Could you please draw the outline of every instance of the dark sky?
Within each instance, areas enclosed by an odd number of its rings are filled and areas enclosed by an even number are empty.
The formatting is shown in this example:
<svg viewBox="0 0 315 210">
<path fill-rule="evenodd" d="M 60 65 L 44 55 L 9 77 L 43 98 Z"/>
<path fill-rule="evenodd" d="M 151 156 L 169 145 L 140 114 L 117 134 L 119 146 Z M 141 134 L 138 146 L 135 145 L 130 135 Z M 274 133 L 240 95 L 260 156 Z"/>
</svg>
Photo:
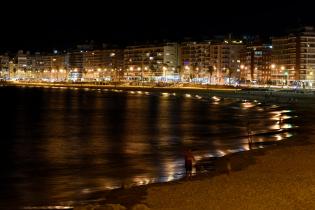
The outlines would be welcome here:
<svg viewBox="0 0 315 210">
<path fill-rule="evenodd" d="M 288 27 L 298 23 L 315 25 L 315 16 L 313 10 L 314 6 L 310 3 L 301 1 L 292 3 L 288 1 L 281 2 L 275 1 L 197 1 L 155 1 L 151 0 L 143 1 L 97 1 L 53 1 L 48 0 L 39 2 L 14 2 L 2 6 L 1 19 L 1 33 L 0 46 L 1 50 L 13 50 L 22 49 L 39 50 L 56 47 L 67 47 L 88 40 L 92 40 L 109 43 L 126 44 L 136 41 L 142 41 L 160 39 L 181 39 L 185 37 L 201 38 L 213 35 L 230 33 L 239 34 L 249 33 L 267 36 L 276 34 L 283 31 Z"/>
</svg>

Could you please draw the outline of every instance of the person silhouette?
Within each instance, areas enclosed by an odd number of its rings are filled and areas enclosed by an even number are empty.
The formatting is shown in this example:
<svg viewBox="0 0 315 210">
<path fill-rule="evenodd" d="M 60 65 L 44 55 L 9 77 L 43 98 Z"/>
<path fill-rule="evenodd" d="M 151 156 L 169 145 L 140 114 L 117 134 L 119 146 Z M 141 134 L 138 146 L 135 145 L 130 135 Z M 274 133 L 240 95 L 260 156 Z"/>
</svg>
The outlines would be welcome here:
<svg viewBox="0 0 315 210">
<path fill-rule="evenodd" d="M 185 163 L 186 175 L 187 177 L 191 177 L 192 175 L 193 161 L 194 163 L 195 159 L 193 155 L 191 150 L 190 149 L 186 151 L 185 154 Z"/>
</svg>

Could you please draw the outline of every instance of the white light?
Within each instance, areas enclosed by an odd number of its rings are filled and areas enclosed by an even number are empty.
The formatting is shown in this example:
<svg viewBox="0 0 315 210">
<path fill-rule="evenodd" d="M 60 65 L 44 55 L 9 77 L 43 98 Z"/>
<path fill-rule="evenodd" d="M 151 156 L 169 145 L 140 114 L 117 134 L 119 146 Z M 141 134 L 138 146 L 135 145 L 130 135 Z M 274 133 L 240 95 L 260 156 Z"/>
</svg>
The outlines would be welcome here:
<svg viewBox="0 0 315 210">
<path fill-rule="evenodd" d="M 215 101 L 220 101 L 221 99 L 216 96 L 214 96 L 211 98 Z"/>
</svg>

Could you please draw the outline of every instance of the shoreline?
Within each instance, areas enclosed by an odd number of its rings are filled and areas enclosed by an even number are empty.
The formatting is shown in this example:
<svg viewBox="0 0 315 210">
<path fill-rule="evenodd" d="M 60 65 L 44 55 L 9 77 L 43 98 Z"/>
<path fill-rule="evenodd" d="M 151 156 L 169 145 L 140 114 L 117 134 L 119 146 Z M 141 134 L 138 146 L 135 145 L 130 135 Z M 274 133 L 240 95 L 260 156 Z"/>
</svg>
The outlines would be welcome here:
<svg viewBox="0 0 315 210">
<path fill-rule="evenodd" d="M 309 195 L 305 195 L 304 191 L 309 192 L 308 185 L 311 182 L 312 176 L 315 172 L 309 160 L 310 154 L 315 160 L 315 156 L 310 148 L 312 146 L 315 150 L 315 138 L 313 143 L 309 129 L 312 127 L 312 111 L 307 117 L 305 126 L 300 127 L 297 135 L 283 141 L 276 142 L 274 145 L 259 149 L 235 153 L 219 158 L 215 164 L 215 170 L 205 174 L 199 174 L 188 180 L 184 178 L 180 180 L 163 183 L 155 183 L 143 186 L 136 187 L 129 189 L 120 189 L 107 197 L 107 204 L 112 203 L 118 209 L 227 209 L 307 209 L 315 205 L 313 198 L 315 195 L 312 190 Z M 269 100 L 267 103 L 279 102 L 277 104 L 287 105 L 297 111 L 302 119 L 304 112 L 308 112 L 314 103 L 313 97 L 306 97 L 300 96 L 296 102 L 291 104 L 286 103 L 288 96 L 284 96 L 283 100 Z M 307 184 L 296 182 L 295 180 L 306 175 Z M 232 98 L 247 99 L 249 95 L 245 93 Z M 77 206 L 75 210 L 85 210 L 91 206 Z M 233 168 L 229 174 L 227 170 L 227 162 L 228 160 Z M 288 196 L 286 192 L 295 194 L 298 199 Z M 261 98 L 253 93 L 251 99 L 254 100 Z M 301 203 L 299 193 L 306 197 Z M 105 206 L 96 204 L 96 210 L 98 206 Z M 294 166 L 300 166 L 297 170 Z M 281 181 L 284 178 L 285 182 Z M 308 163 L 306 166 L 304 162 Z"/>
<path fill-rule="evenodd" d="M 113 209 L 130 209 L 134 210 L 139 209 L 143 210 L 152 209 L 156 209 L 150 204 L 151 200 L 159 200 L 160 196 L 150 196 L 150 190 L 155 193 L 161 189 L 167 189 L 176 188 L 180 186 L 189 185 L 189 188 L 195 189 L 194 182 L 207 182 L 208 180 L 212 180 L 217 177 L 232 177 L 234 173 L 241 171 L 245 171 L 250 167 L 257 163 L 256 157 L 265 157 L 270 152 L 274 152 L 285 148 L 298 146 L 306 144 L 302 141 L 297 141 L 296 137 L 292 137 L 292 138 L 272 144 L 273 145 L 260 149 L 255 149 L 233 153 L 214 159 L 214 170 L 203 173 L 198 173 L 191 177 L 190 178 L 184 177 L 178 180 L 167 182 L 160 182 L 143 185 L 127 187 L 128 188 L 120 188 L 108 191 L 104 195 L 104 201 L 91 204 L 74 206 L 74 210 L 87 210 L 91 208 L 100 209 L 104 206 L 111 210 L 110 206 L 113 206 Z M 190 194 L 189 189 L 185 191 L 181 192 Z M 172 209 L 186 209 L 182 207 L 177 208 L 169 208 Z M 228 169 L 228 164 L 231 164 L 231 170 Z M 169 190 L 169 195 L 173 194 L 172 190 Z M 162 208 L 156 208 L 159 209 L 165 209 L 165 206 Z M 167 202 L 163 204 L 167 207 Z M 196 208 L 187 208 L 191 210 Z M 204 208 L 207 209 L 214 209 L 212 208 Z M 158 193 L 161 195 L 165 193 Z M 180 197 L 178 203 L 181 199 Z"/>
<path fill-rule="evenodd" d="M 109 204 L 114 204 L 112 209 L 124 209 L 125 206 L 128 209 L 137 209 L 131 207 L 136 206 L 144 207 L 141 209 L 164 209 L 170 205 L 174 205 L 169 202 L 164 203 L 165 207 L 158 200 L 164 200 L 153 198 L 156 197 L 163 197 L 163 194 L 173 195 L 173 190 L 182 187 L 186 188 L 188 185 L 188 189 L 183 190 L 183 194 L 190 194 L 190 190 L 195 188 L 201 184 L 199 183 L 207 183 L 208 185 L 209 180 L 220 179 L 229 179 L 234 176 L 235 173 L 246 172 L 251 167 L 257 165 L 257 159 L 262 158 L 268 159 L 269 154 L 275 152 L 281 152 L 282 149 L 289 148 L 294 148 L 298 146 L 309 145 L 306 138 L 301 138 L 308 135 L 305 134 L 301 135 L 297 135 L 286 140 L 278 142 L 275 145 L 269 146 L 267 148 L 241 152 L 230 154 L 220 158 L 215 163 L 215 170 L 204 174 L 198 174 L 187 181 L 185 178 L 171 182 L 161 183 L 153 183 L 148 185 L 138 186 L 123 189 L 121 188 L 104 193 L 104 201 L 93 204 L 75 206 L 74 210 L 81 210 L 94 208 L 95 209 L 103 207 Z M 216 95 L 220 97 L 229 98 L 253 100 L 258 100 L 266 96 L 259 93 L 252 92 L 249 96 L 248 91 L 223 90 L 211 89 L 202 90 L 198 89 L 182 88 L 172 89 L 166 89 L 176 92 L 196 94 L 200 94 L 208 96 Z M 307 109 L 307 102 L 312 101 L 313 97 L 308 96 L 298 95 L 298 101 L 296 101 L 290 105 L 296 110 Z M 292 96 L 285 95 L 281 94 L 275 96 L 276 100 L 269 100 L 265 103 L 272 103 L 276 102 L 287 105 L 287 99 Z M 228 175 L 226 166 L 228 161 L 231 163 L 232 169 L 231 173 Z M 139 87 L 127 87 L 126 91 L 131 90 L 139 90 Z M 167 91 L 163 88 L 154 88 L 155 92 Z M 173 200 L 180 205 L 180 196 Z M 169 209 L 186 209 L 182 206 L 178 208 L 173 207 Z M 48 85 L 44 84 L 36 87 L 43 87 Z M 197 203 L 199 199 L 193 196 Z M 282 100 L 278 98 L 279 96 L 283 96 Z M 106 86 L 102 89 L 110 89 Z M 113 87 L 111 89 L 120 89 L 116 87 Z M 165 193 L 159 194 L 160 191 Z M 21 85 L 13 85 L 17 87 Z M 150 88 L 146 90 L 153 90 Z M 157 207 L 162 206 L 164 207 L 157 208 Z M 169 198 L 163 198 L 167 200 Z"/>
<path fill-rule="evenodd" d="M 204 96 L 216 96 L 224 98 L 240 99 L 245 100 L 258 100 L 262 102 L 269 103 L 292 104 L 296 104 L 300 102 L 306 103 L 311 102 L 315 99 L 315 91 L 311 90 L 295 91 L 294 90 L 280 89 L 275 90 L 271 89 L 270 90 L 263 88 L 259 89 L 255 88 L 250 88 L 246 87 L 242 88 L 238 87 L 220 86 L 212 85 L 214 86 L 196 87 L 192 86 L 182 87 L 168 87 L 146 86 L 105 85 L 90 84 L 82 83 L 41 83 L 19 82 L 3 82 L 5 83 L 0 83 L 0 85 L 7 87 L 19 87 L 42 88 L 69 88 L 86 89 L 84 88 L 93 89 L 109 90 L 134 91 L 143 91 L 157 93 L 161 93 L 165 92 L 167 93 L 192 94 Z"/>
</svg>

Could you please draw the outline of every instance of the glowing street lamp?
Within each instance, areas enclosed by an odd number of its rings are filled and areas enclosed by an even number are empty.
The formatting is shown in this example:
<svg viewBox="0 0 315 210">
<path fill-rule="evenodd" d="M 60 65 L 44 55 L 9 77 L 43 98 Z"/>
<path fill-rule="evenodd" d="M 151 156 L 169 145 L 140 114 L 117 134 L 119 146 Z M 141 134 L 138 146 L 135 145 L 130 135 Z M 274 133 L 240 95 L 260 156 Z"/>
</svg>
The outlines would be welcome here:
<svg viewBox="0 0 315 210">
<path fill-rule="evenodd" d="M 286 78 L 286 83 L 285 81 L 286 85 L 288 85 L 288 77 L 289 73 L 288 75 L 288 70 L 285 70 L 284 74 Z"/>
</svg>

